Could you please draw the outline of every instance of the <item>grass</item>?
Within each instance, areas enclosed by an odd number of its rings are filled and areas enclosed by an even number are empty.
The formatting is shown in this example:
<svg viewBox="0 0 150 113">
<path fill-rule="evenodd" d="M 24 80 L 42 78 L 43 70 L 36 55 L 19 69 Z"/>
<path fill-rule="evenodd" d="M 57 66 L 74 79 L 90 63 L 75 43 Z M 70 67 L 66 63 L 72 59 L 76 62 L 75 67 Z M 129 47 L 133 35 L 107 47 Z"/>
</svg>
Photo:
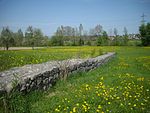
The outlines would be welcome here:
<svg viewBox="0 0 150 113">
<path fill-rule="evenodd" d="M 39 91 L 32 92 L 24 96 L 25 95 L 15 94 L 11 97 L 9 101 L 12 109 L 17 113 L 27 112 L 36 113 L 53 113 L 57 112 L 66 113 L 82 113 L 86 112 L 91 113 L 110 113 L 108 112 L 115 113 L 146 113 L 150 112 L 150 53 L 150 47 L 100 47 L 104 51 L 117 51 L 117 56 L 108 63 L 96 69 L 89 72 L 81 72 L 70 75 L 66 81 L 58 81 L 54 87 L 45 92 Z M 91 50 L 96 49 L 97 50 L 100 48 L 98 47 L 91 47 Z M 66 51 L 70 49 L 75 51 L 75 48 L 67 48 Z M 84 47 L 81 49 L 85 50 L 90 47 Z M 60 52 L 61 50 L 59 47 L 58 49 Z"/>
<path fill-rule="evenodd" d="M 70 58 L 84 58 L 98 56 L 100 53 L 101 55 L 100 51 L 101 47 L 70 47 L 50 47 L 52 48 L 48 48 L 33 50 L 20 50 L 0 51 L 0 71 L 3 71 L 13 67 L 17 67 L 22 66 L 26 64 L 36 64 L 44 62 L 51 60 L 62 60 Z M 95 50 L 95 53 L 91 52 Z"/>
</svg>

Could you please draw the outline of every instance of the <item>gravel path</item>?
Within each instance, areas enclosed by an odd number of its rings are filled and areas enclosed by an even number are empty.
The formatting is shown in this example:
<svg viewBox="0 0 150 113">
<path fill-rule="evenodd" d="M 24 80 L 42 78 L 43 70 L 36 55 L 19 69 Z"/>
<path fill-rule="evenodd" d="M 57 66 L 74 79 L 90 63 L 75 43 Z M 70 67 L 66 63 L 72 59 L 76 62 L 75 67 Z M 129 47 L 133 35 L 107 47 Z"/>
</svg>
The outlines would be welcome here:
<svg viewBox="0 0 150 113">
<path fill-rule="evenodd" d="M 10 47 L 9 50 L 28 50 L 32 49 L 32 47 Z M 34 47 L 34 49 L 39 49 L 44 48 L 46 47 Z M 0 50 L 4 50 L 4 47 L 0 47 Z M 5 48 L 5 50 L 6 50 L 6 49 Z"/>
</svg>

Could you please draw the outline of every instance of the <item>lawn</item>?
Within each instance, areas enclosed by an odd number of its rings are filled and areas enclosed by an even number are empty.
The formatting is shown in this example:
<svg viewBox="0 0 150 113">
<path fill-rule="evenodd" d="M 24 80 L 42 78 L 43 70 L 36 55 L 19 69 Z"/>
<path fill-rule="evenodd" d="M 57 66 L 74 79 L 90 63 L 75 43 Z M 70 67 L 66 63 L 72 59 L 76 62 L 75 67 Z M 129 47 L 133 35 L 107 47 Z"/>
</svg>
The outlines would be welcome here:
<svg viewBox="0 0 150 113">
<path fill-rule="evenodd" d="M 33 55 L 35 54 L 35 59 L 39 61 L 42 57 L 43 61 L 58 59 L 65 59 L 75 57 L 78 53 L 82 53 L 81 58 L 86 57 L 97 56 L 100 51 L 106 52 L 107 51 L 113 51 L 117 52 L 116 57 L 106 64 L 96 69 L 89 72 L 81 72 L 75 73 L 70 75 L 66 81 L 58 81 L 54 87 L 45 92 L 41 91 L 35 91 L 25 95 L 16 94 L 12 94 L 12 99 L 8 99 L 10 104 L 10 109 L 17 113 L 27 112 L 36 113 L 53 113 L 57 112 L 66 113 L 85 113 L 83 112 L 92 113 L 149 113 L 150 111 L 150 51 L 150 47 L 112 47 L 107 46 L 103 47 L 65 47 L 61 48 L 61 47 L 47 49 L 39 50 L 32 52 L 28 51 L 26 55 L 25 53 L 25 58 L 29 53 Z M 20 55 L 17 60 L 26 52 L 24 51 L 10 51 L 16 53 L 14 54 Z M 49 55 L 49 54 L 55 56 L 46 58 Z M 5 54 L 11 55 L 9 52 L 5 52 Z M 63 58 L 59 55 L 62 54 Z M 1 55 L 3 55 L 2 52 L 1 50 Z M 40 55 L 41 57 L 37 57 Z M 26 64 L 30 62 L 26 62 Z"/>
</svg>

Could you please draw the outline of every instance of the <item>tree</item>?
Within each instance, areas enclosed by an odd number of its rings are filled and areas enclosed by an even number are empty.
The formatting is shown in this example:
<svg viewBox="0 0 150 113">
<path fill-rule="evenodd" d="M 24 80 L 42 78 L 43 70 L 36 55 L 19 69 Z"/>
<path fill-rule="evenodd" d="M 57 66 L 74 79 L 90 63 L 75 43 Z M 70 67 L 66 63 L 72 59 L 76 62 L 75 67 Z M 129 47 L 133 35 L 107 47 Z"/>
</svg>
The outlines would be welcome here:
<svg viewBox="0 0 150 113">
<path fill-rule="evenodd" d="M 11 30 L 7 27 L 5 28 L 3 28 L 1 34 L 1 40 L 0 38 L 2 45 L 3 43 L 4 48 L 5 46 L 7 51 L 8 50 L 10 46 L 14 44 L 13 33 L 14 32 L 10 31 Z"/>
<path fill-rule="evenodd" d="M 23 44 L 23 37 L 24 39 L 23 33 L 21 29 L 20 28 L 17 32 L 17 33 L 14 34 L 15 40 L 16 47 L 17 46 L 22 46 Z"/>
<path fill-rule="evenodd" d="M 97 46 L 103 45 L 102 44 L 102 37 L 100 35 L 98 38 L 97 36 L 97 41 L 96 42 Z"/>
<path fill-rule="evenodd" d="M 108 35 L 106 31 L 103 31 L 103 36 L 102 34 L 103 38 L 103 43 L 104 45 L 108 45 Z"/>
<path fill-rule="evenodd" d="M 79 40 L 79 46 L 85 45 L 84 44 L 84 39 L 83 41 L 80 37 Z"/>
<path fill-rule="evenodd" d="M 113 41 L 114 43 L 114 45 L 120 45 L 118 44 L 119 42 L 118 31 L 115 27 L 114 30 L 114 34 L 115 36 Z"/>
<path fill-rule="evenodd" d="M 79 27 L 79 33 L 81 37 L 83 33 L 83 25 L 81 23 Z"/>
<path fill-rule="evenodd" d="M 118 35 L 118 31 L 115 27 L 114 29 L 114 35 L 117 36 Z"/>
<path fill-rule="evenodd" d="M 125 33 L 123 34 L 127 36 L 128 34 L 127 28 L 125 26 L 123 32 Z"/>
<path fill-rule="evenodd" d="M 63 46 L 64 45 L 63 36 L 52 36 L 51 40 L 51 44 L 54 46 Z"/>
<path fill-rule="evenodd" d="M 28 46 L 32 46 L 32 49 L 34 49 L 34 44 L 35 40 L 33 27 L 31 26 L 29 26 L 26 31 L 25 34 L 26 39 L 27 43 Z"/>
<path fill-rule="evenodd" d="M 43 34 L 41 30 L 42 29 L 36 28 L 35 28 L 33 32 L 34 34 L 34 39 L 35 39 L 34 43 L 37 47 L 38 46 L 42 45 L 42 42 L 44 38 Z"/>
<path fill-rule="evenodd" d="M 103 30 L 102 31 L 102 26 L 101 25 L 97 25 L 94 30 L 96 36 L 100 36 L 101 35 Z"/>
<path fill-rule="evenodd" d="M 103 45 L 107 45 L 108 41 L 108 36 L 106 31 L 103 31 L 102 36 L 99 36 L 97 39 L 97 46 Z"/>
<path fill-rule="evenodd" d="M 89 32 L 89 36 L 95 36 L 95 30 L 94 29 L 90 29 Z"/>
<path fill-rule="evenodd" d="M 56 32 L 55 35 L 58 36 L 62 36 L 63 35 L 61 27 L 58 27 Z"/>
<path fill-rule="evenodd" d="M 150 23 L 147 23 L 147 25 L 143 24 L 139 27 L 139 31 L 141 36 L 142 45 L 147 46 L 149 46 L 150 44 Z"/>
<path fill-rule="evenodd" d="M 123 31 L 124 33 L 123 39 L 124 45 L 127 45 L 128 39 L 128 32 L 126 27 L 125 26 Z"/>
<path fill-rule="evenodd" d="M 43 36 L 41 42 L 40 41 L 40 46 L 48 46 L 49 40 L 48 36 Z"/>
</svg>

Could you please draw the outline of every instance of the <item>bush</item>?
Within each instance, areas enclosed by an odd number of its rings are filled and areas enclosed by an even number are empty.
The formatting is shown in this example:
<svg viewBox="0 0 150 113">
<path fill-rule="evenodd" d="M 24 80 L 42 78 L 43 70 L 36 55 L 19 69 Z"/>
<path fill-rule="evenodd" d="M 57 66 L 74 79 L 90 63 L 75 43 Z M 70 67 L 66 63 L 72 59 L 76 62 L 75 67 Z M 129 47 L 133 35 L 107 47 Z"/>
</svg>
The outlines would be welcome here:
<svg viewBox="0 0 150 113">
<path fill-rule="evenodd" d="M 142 45 L 146 46 L 150 46 L 150 23 L 147 23 L 147 25 L 143 24 L 139 27 L 139 30 L 140 32 Z"/>
</svg>

